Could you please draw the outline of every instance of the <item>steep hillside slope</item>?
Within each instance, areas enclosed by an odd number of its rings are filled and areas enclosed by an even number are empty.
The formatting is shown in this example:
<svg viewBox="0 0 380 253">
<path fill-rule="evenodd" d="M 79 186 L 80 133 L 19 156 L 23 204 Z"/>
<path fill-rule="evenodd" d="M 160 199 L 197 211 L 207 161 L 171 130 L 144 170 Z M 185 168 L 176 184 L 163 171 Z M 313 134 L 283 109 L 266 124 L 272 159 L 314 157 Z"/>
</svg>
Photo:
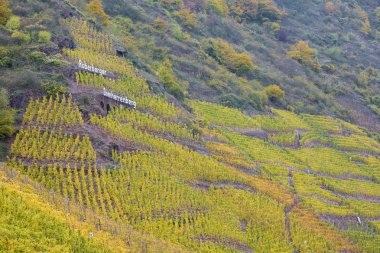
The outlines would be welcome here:
<svg viewBox="0 0 380 253">
<path fill-rule="evenodd" d="M 363 9 L 368 11 L 370 20 L 375 18 L 371 0 L 358 5 L 357 1 L 326 3 L 319 1 L 197 1 L 104 1 L 105 13 L 100 1 L 16 1 L 10 1 L 14 17 L 9 19 L 2 32 L 3 40 L 2 90 L 8 90 L 11 106 L 18 109 L 15 124 L 0 121 L 0 125 L 16 126 L 16 133 L 7 130 L 6 165 L 0 171 L 0 211 L 5 217 L 0 223 L 7 236 L 3 251 L 29 250 L 72 251 L 94 252 L 379 252 L 380 245 L 380 144 L 376 137 L 379 125 L 372 99 L 379 91 L 375 65 L 379 58 L 358 54 L 358 62 L 364 66 L 367 80 L 345 75 L 359 69 L 342 53 L 339 64 L 328 57 L 327 44 L 316 42 L 324 36 L 321 30 L 312 31 L 305 24 L 312 16 L 323 17 L 327 25 L 343 18 L 342 30 L 352 32 L 352 43 L 345 42 L 347 47 L 373 41 L 363 49 L 378 52 L 375 25 L 369 33 Z M 323 88 L 327 81 L 335 85 L 347 84 L 342 92 L 331 93 Z M 7 92 L 2 92 L 0 111 L 10 111 Z M 310 40 L 309 45 L 319 50 L 318 55 L 303 42 L 291 47 L 298 40 Z M 339 119 L 337 115 L 359 122 L 361 126 Z M 49 19 L 62 17 L 50 26 Z M 20 237 L 19 233 L 30 233 L 30 237 Z M 11 233 L 10 225 L 20 232 Z M 32 8 L 40 15 L 31 14 Z M 12 199 L 18 204 L 12 207 Z"/>
<path fill-rule="evenodd" d="M 334 115 L 364 126 L 374 131 L 379 131 L 378 99 L 379 95 L 379 77 L 378 72 L 380 48 L 378 39 L 379 17 L 375 12 L 378 1 L 277 1 L 264 1 L 269 9 L 279 7 L 281 15 L 260 17 L 248 15 L 266 15 L 253 3 L 251 7 L 248 3 L 257 1 L 241 1 L 241 6 L 235 1 L 172 1 L 172 4 L 165 5 L 165 1 L 105 1 L 105 10 L 116 17 L 115 24 L 108 28 L 113 31 L 117 28 L 117 34 L 128 51 L 128 55 L 140 69 L 146 72 L 146 77 L 153 82 L 163 81 L 154 77 L 160 63 L 167 58 L 173 63 L 173 68 L 184 90 L 188 90 L 190 97 L 216 102 L 250 111 L 255 110 L 262 110 L 266 103 L 262 90 L 269 85 L 274 84 L 280 85 L 285 91 L 286 95 L 283 101 L 272 101 L 278 106 L 300 112 Z M 312 50 L 312 64 L 292 59 L 286 55 L 297 41 L 306 41 Z M 235 61 L 239 61 L 229 50 L 246 53 L 255 66 L 244 71 L 235 70 L 224 58 L 224 54 Z M 214 10 L 224 2 L 228 3 L 225 14 Z M 228 46 L 220 49 L 212 40 L 225 41 Z M 239 8 L 243 14 L 237 14 L 235 8 Z M 241 58 L 240 67 L 247 63 Z"/>
<path fill-rule="evenodd" d="M 136 252 L 154 248 L 156 252 L 186 251 L 177 246 L 169 244 L 134 230 L 130 227 L 118 224 L 107 218 L 83 209 L 71 201 L 44 187 L 39 183 L 34 181 L 29 177 L 1 164 L 0 164 L 1 200 L 0 204 L 1 216 L 0 224 L 2 233 L 0 252 L 34 252 L 38 251 L 59 252 Z"/>
</svg>

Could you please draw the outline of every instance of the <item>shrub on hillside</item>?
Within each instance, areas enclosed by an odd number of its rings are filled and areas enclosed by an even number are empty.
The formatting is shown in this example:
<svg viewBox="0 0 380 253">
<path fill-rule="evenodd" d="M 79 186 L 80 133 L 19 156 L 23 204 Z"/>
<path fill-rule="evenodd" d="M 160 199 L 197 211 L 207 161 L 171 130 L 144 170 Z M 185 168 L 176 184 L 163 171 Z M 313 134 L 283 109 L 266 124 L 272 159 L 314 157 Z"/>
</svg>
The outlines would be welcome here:
<svg viewBox="0 0 380 253">
<path fill-rule="evenodd" d="M 11 36 L 16 42 L 20 44 L 23 43 L 29 43 L 31 39 L 29 34 L 24 33 L 21 31 L 15 30 L 17 31 L 14 31 L 11 35 Z"/>
<path fill-rule="evenodd" d="M 9 108 L 9 100 L 7 90 L 1 87 L 0 92 L 0 140 L 11 136 L 14 132 L 14 125 L 15 121 L 14 116 L 15 116 L 15 112 Z"/>
<path fill-rule="evenodd" d="M 277 85 L 273 84 L 265 88 L 265 92 L 271 101 L 277 101 L 282 99 L 285 95 L 285 92 Z"/>
<path fill-rule="evenodd" d="M 50 42 L 51 38 L 51 33 L 47 31 L 40 31 L 38 34 L 38 42 L 41 43 L 46 43 Z"/>
<path fill-rule="evenodd" d="M 374 96 L 371 98 L 371 102 L 379 108 L 380 108 L 380 96 Z"/>
<path fill-rule="evenodd" d="M 233 47 L 233 46 L 221 39 L 211 39 L 207 47 L 206 51 L 209 55 L 215 59 L 221 64 L 227 67 L 231 71 L 239 75 L 243 75 L 252 70 L 253 70 L 254 66 L 253 62 L 250 57 L 246 52 L 238 53 Z"/>
<path fill-rule="evenodd" d="M 324 51 L 327 56 L 328 56 L 332 59 L 337 61 L 342 60 L 342 49 L 339 47 L 335 46 L 335 47 L 328 48 Z"/>
<path fill-rule="evenodd" d="M 336 70 L 336 66 L 332 64 L 326 64 L 322 65 L 323 72 L 324 71 L 331 74 L 335 72 Z"/>
<path fill-rule="evenodd" d="M 6 24 L 6 29 L 12 32 L 13 31 L 17 30 L 19 29 L 21 24 L 20 19 L 21 18 L 17 16 L 14 16 L 10 17 Z"/>
<path fill-rule="evenodd" d="M 5 25 L 10 17 L 11 15 L 11 10 L 9 9 L 9 5 L 8 0 L 0 0 L 0 25 Z"/>
<path fill-rule="evenodd" d="M 227 4 L 225 0 L 206 0 L 209 7 L 217 14 L 221 16 L 228 16 L 230 9 L 229 11 L 229 7 Z"/>
<path fill-rule="evenodd" d="M 172 64 L 169 60 L 165 60 L 158 69 L 157 71 L 157 75 L 159 78 L 160 83 L 162 83 L 165 87 L 167 91 L 178 99 L 183 100 L 184 98 L 184 93 L 183 89 L 179 84 L 176 79 L 175 75 L 172 69 Z"/>
<path fill-rule="evenodd" d="M 159 17 L 154 20 L 154 26 L 158 31 L 162 32 L 166 32 L 168 29 L 168 24 L 161 18 Z"/>
<path fill-rule="evenodd" d="M 54 96 L 64 94 L 66 93 L 68 88 L 66 86 L 58 84 L 56 81 L 52 81 L 50 82 L 42 82 L 41 87 L 42 85 L 43 90 L 50 96 Z"/>
<path fill-rule="evenodd" d="M 172 31 L 172 35 L 179 40 L 183 40 L 184 36 L 184 34 L 180 25 L 177 24 L 173 26 Z"/>
<path fill-rule="evenodd" d="M 189 9 L 193 11 L 194 12 L 203 12 L 206 8 L 207 6 L 206 1 L 208 0 L 183 0 L 184 6 Z"/>
<path fill-rule="evenodd" d="M 281 25 L 277 22 L 273 22 L 271 25 L 271 32 L 274 34 L 278 34 L 281 29 Z"/>
<path fill-rule="evenodd" d="M 190 29 L 191 29 L 195 28 L 198 24 L 198 21 L 196 13 L 192 12 L 191 10 L 187 8 L 184 8 L 180 10 L 175 12 L 174 15 L 178 17 L 181 21 L 184 26 Z"/>
<path fill-rule="evenodd" d="M 244 108 L 248 107 L 248 102 L 240 97 L 234 94 L 230 93 L 222 96 L 219 98 L 220 103 L 224 106 L 236 108 Z"/>
<path fill-rule="evenodd" d="M 367 86 L 369 82 L 369 78 L 368 73 L 366 70 L 364 70 L 360 72 L 358 79 L 358 83 L 363 86 Z"/>
<path fill-rule="evenodd" d="M 183 1 L 181 0 L 159 0 L 163 5 L 166 8 L 171 9 L 175 9 L 180 7 L 183 6 Z"/>
<path fill-rule="evenodd" d="M 256 109 L 260 110 L 264 109 L 265 106 L 268 105 L 268 96 L 266 92 L 258 91 L 254 91 L 248 96 L 251 106 L 254 107 Z"/>
<path fill-rule="evenodd" d="M 14 59 L 13 55 L 11 50 L 10 50 L 6 47 L 0 47 L 0 67 L 11 67 L 13 63 Z"/>
<path fill-rule="evenodd" d="M 309 45 L 306 41 L 298 41 L 297 43 L 291 46 L 291 49 L 287 54 L 289 57 L 298 61 L 301 63 L 306 63 L 311 65 L 313 63 L 314 51 Z"/>
<path fill-rule="evenodd" d="M 291 58 L 298 61 L 300 63 L 308 65 L 316 72 L 320 71 L 322 67 L 317 58 L 316 59 L 317 51 L 310 47 L 308 43 L 305 41 L 298 41 L 298 42 L 291 46 L 290 52 L 289 50 L 287 54 L 289 58 Z"/>
<path fill-rule="evenodd" d="M 270 20 L 275 21 L 281 18 L 281 12 L 272 0 L 232 0 L 230 6 L 232 12 L 238 21 L 244 21 L 242 20 L 253 21 L 262 21 L 266 19 Z"/>
</svg>

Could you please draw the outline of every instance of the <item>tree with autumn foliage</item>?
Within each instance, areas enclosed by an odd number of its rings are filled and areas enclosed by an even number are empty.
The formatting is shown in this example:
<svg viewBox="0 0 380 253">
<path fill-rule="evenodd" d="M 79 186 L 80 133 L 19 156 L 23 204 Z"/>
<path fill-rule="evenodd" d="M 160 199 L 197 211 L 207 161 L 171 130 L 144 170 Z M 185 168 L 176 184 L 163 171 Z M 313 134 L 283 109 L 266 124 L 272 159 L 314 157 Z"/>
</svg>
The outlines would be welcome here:
<svg viewBox="0 0 380 253">
<path fill-rule="evenodd" d="M 298 61 L 301 63 L 304 63 L 312 65 L 315 52 L 314 54 L 314 49 L 313 49 L 309 46 L 308 42 L 304 41 L 298 41 L 298 42 L 291 46 L 291 49 L 287 54 L 289 57 Z"/>
<path fill-rule="evenodd" d="M 221 39 L 211 39 L 209 42 L 207 49 L 206 47 L 206 52 L 220 63 L 225 66 L 231 71 L 239 75 L 242 75 L 254 69 L 255 66 L 249 54 L 245 52 L 240 53 L 236 51 L 232 45 Z"/>
<path fill-rule="evenodd" d="M 335 10 L 335 6 L 333 2 L 329 1 L 331 2 L 327 2 L 325 5 L 325 9 L 328 14 L 332 14 Z"/>
<path fill-rule="evenodd" d="M 270 20 L 275 21 L 281 18 L 282 12 L 278 8 L 275 3 L 271 0 L 231 0 L 230 8 L 236 19 L 240 22 L 245 20 L 249 21 L 253 21 L 257 20 L 262 21 L 266 19 Z"/>
<path fill-rule="evenodd" d="M 110 17 L 105 13 L 101 0 L 90 0 L 88 4 L 86 6 L 86 10 L 97 18 L 98 18 L 102 21 L 103 25 L 107 25 Z"/>
<path fill-rule="evenodd" d="M 192 12 L 191 10 L 187 8 L 184 8 L 180 10 L 173 13 L 177 16 L 181 21 L 184 26 L 190 29 L 191 29 L 195 28 L 198 24 L 198 21 L 196 13 Z"/>
<path fill-rule="evenodd" d="M 225 0 L 208 0 L 205 2 L 209 5 L 208 6 L 212 8 L 215 12 L 216 13 L 221 16 L 228 16 L 230 9 L 229 11 L 229 7 Z"/>
<path fill-rule="evenodd" d="M 9 8 L 9 4 L 8 0 L 0 0 L 0 25 L 5 25 L 10 17 L 11 15 L 11 10 Z"/>
<path fill-rule="evenodd" d="M 281 100 L 285 95 L 285 92 L 278 86 L 279 85 L 273 84 L 265 88 L 265 90 L 264 90 L 270 100 L 273 101 Z"/>
</svg>

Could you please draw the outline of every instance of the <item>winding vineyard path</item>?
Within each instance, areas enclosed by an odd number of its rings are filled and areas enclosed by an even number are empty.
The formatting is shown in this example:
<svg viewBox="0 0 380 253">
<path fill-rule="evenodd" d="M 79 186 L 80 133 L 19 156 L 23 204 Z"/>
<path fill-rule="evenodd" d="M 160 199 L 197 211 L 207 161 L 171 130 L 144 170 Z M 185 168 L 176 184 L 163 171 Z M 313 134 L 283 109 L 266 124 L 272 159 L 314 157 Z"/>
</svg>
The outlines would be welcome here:
<svg viewBox="0 0 380 253">
<path fill-rule="evenodd" d="M 284 211 L 285 211 L 285 225 L 286 231 L 288 238 L 288 243 L 289 245 L 293 243 L 293 242 L 290 225 L 289 214 L 298 204 L 299 201 L 297 192 L 294 185 L 294 179 L 293 175 L 292 170 L 289 169 L 288 178 L 288 182 L 290 186 L 293 190 L 294 197 L 294 201 L 292 205 L 286 207 Z M 294 252 L 297 252 L 296 248 L 294 248 Z"/>
</svg>

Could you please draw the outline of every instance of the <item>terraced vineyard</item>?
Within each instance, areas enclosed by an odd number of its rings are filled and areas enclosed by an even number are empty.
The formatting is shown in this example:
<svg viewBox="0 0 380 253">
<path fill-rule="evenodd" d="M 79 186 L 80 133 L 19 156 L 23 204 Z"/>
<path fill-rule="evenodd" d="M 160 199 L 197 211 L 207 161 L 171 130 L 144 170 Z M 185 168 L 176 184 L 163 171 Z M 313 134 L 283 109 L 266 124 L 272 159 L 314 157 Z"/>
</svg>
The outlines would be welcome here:
<svg viewBox="0 0 380 253">
<path fill-rule="evenodd" d="M 236 129 L 232 133 L 221 114 L 216 126 L 227 138 L 229 144 L 222 145 L 232 145 L 231 149 L 236 148 L 253 164 L 253 173 L 258 174 L 268 178 L 293 192 L 297 201 L 296 208 L 292 209 L 291 214 L 298 208 L 309 210 L 321 220 L 331 224 L 338 230 L 340 234 L 356 245 L 352 248 L 345 250 L 357 252 L 360 248 L 367 252 L 376 252 L 380 242 L 379 232 L 376 226 L 380 212 L 379 180 L 378 175 L 380 168 L 377 154 L 380 150 L 377 142 L 367 137 L 363 131 L 355 126 L 345 122 L 322 116 L 298 115 L 278 110 L 272 110 L 277 116 L 252 116 L 253 120 L 260 123 L 260 130 Z M 205 110 L 194 102 L 194 109 L 204 118 L 218 117 L 213 112 Z M 296 130 L 300 133 L 298 137 L 301 144 L 297 147 L 286 145 L 286 141 L 278 141 L 282 137 L 289 136 L 289 145 L 296 140 Z M 344 139 L 346 143 L 351 143 L 351 149 L 346 145 L 336 142 Z M 298 245 L 300 251 L 307 251 L 311 249 Z M 302 221 L 308 223 L 314 220 L 310 217 Z M 318 246 L 328 251 L 328 244 Z M 232 110 L 227 118 L 234 118 Z M 343 250 L 335 248 L 330 250 L 335 251 Z M 231 156 L 224 156 L 225 160 Z M 213 115 L 207 116 L 208 112 Z M 313 227 L 310 223 L 308 228 Z M 319 241 L 314 239 L 313 243 Z"/>
<path fill-rule="evenodd" d="M 237 110 L 205 102 L 189 101 L 193 114 L 152 93 L 144 79 L 138 76 L 130 62 L 113 54 L 113 40 L 82 20 L 77 18 L 64 21 L 79 48 L 64 50 L 64 54 L 76 70 L 74 87 L 70 90 L 73 94 L 31 100 L 23 118 L 23 123 L 12 145 L 0 188 L 0 212 L 8 219 L 14 210 L 21 218 L 31 213 L 44 219 L 40 230 L 52 224 L 68 236 L 59 243 L 70 245 L 66 250 L 100 251 L 183 252 L 187 251 L 204 252 L 380 252 L 380 144 L 366 135 L 364 131 L 351 124 L 325 116 L 300 115 L 274 108 L 271 115 L 249 116 Z M 137 109 L 125 108 L 112 108 L 110 112 L 95 110 L 84 118 L 74 98 L 82 91 L 89 90 L 95 95 L 101 95 L 103 87 L 137 102 Z M 25 183 L 25 178 L 61 201 L 53 201 L 51 206 L 42 205 L 43 214 L 29 198 L 43 202 L 37 188 Z M 77 69 L 78 60 L 107 70 L 107 76 Z M 32 251 L 51 250 L 28 241 L 41 240 L 37 235 L 28 240 L 27 248 Z M 8 250 L 16 235 L 9 234 L 0 246 Z M 75 218 L 72 227 L 68 227 L 62 217 L 70 212 Z M 86 239 L 84 226 L 91 226 L 95 240 Z M 58 240 L 57 231 L 45 231 L 51 240 Z M 7 181 L 6 177 L 19 181 L 20 189 Z M 12 198 L 18 199 L 14 209 L 8 209 Z M 55 209 L 54 214 L 47 215 L 45 209 Z M 79 234 L 73 234 L 72 229 L 79 226 Z M 15 227 L 20 227 L 13 218 L 9 218 Z M 102 239 L 105 235 L 113 237 L 110 241 Z M 74 211 L 66 210 L 69 205 Z M 102 147 L 113 147 L 107 150 Z"/>
</svg>

